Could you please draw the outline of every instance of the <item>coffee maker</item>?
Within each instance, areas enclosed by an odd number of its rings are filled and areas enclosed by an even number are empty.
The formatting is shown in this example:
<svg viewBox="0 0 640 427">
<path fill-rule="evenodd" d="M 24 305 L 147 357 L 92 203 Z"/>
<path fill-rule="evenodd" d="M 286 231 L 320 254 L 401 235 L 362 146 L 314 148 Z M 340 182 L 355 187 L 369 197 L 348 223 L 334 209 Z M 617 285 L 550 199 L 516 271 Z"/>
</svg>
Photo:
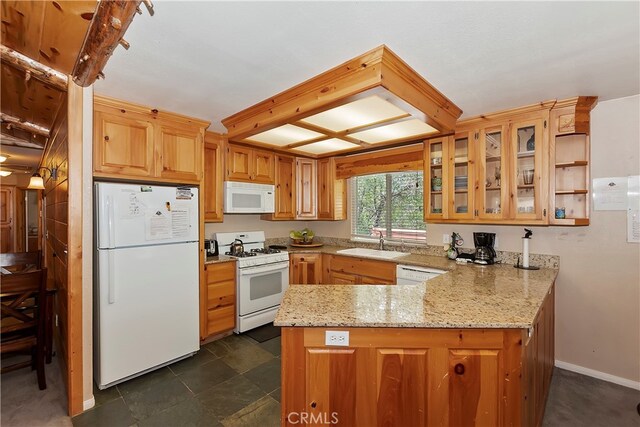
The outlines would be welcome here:
<svg viewBox="0 0 640 427">
<path fill-rule="evenodd" d="M 496 253 L 494 249 L 495 239 L 495 233 L 475 232 L 473 234 L 475 250 L 474 262 L 478 264 L 489 265 L 495 262 Z"/>
</svg>

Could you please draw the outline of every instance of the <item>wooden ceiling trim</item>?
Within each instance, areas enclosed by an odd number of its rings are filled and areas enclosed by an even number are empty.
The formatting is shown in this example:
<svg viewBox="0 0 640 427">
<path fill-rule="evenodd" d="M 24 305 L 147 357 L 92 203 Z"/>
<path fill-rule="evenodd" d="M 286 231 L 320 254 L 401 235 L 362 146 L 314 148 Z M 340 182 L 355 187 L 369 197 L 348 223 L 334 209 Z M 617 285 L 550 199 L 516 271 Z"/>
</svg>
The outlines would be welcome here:
<svg viewBox="0 0 640 427">
<path fill-rule="evenodd" d="M 350 178 L 354 176 L 375 173 L 421 170 L 423 169 L 423 144 L 420 144 L 367 153 L 355 154 L 344 157 L 339 157 L 335 159 L 336 167 L 336 178 L 341 179 Z"/>
<path fill-rule="evenodd" d="M 101 0 L 95 13 L 72 72 L 74 82 L 84 88 L 94 83 L 97 78 L 103 77 L 102 70 L 115 49 L 121 42 L 125 33 L 139 8 L 141 0 Z M 122 44 L 128 49 L 128 44 L 125 40 Z M 150 11 L 154 10 L 151 5 Z"/>
<path fill-rule="evenodd" d="M 32 133 L 43 136 L 48 137 L 50 133 L 50 129 L 18 118 L 4 113 L 0 113 L 0 120 L 3 122 Z"/>
<path fill-rule="evenodd" d="M 348 134 L 349 130 L 337 132 L 331 131 L 321 127 L 311 124 L 300 121 L 292 123 L 296 126 L 320 133 L 324 133 L 325 137 L 319 137 L 314 140 L 307 140 L 300 143 L 294 144 L 290 144 L 297 146 L 305 145 L 322 140 L 334 138 L 343 140 L 354 144 L 361 145 L 369 145 L 364 142 L 350 137 Z"/>
<path fill-rule="evenodd" d="M 32 77 L 39 80 L 47 85 L 52 86 L 59 90 L 63 91 L 67 90 L 68 79 L 67 75 L 58 71 L 1 44 L 0 45 L 0 57 L 2 61 L 19 70 L 25 72 L 25 81 Z"/>
</svg>

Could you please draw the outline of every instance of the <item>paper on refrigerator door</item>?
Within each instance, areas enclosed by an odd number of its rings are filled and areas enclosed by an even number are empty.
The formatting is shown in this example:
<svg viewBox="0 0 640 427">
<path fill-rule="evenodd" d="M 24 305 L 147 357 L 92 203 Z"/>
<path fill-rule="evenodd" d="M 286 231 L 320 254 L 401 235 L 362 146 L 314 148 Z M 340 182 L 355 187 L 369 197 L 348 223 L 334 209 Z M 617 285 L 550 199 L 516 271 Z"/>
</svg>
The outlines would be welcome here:
<svg viewBox="0 0 640 427">
<path fill-rule="evenodd" d="M 155 211 L 149 212 L 145 219 L 146 240 L 152 240 L 168 239 L 172 238 L 172 227 L 171 212 L 167 210 L 159 210 Z"/>
<path fill-rule="evenodd" d="M 171 226 L 172 236 L 176 238 L 182 237 L 186 237 L 189 235 L 190 227 L 190 222 L 189 224 L 190 217 L 189 208 L 177 207 L 171 210 Z"/>
<path fill-rule="evenodd" d="M 627 188 L 628 195 L 627 224 L 627 242 L 632 243 L 640 243 L 640 176 L 628 176 L 628 190 Z"/>
</svg>

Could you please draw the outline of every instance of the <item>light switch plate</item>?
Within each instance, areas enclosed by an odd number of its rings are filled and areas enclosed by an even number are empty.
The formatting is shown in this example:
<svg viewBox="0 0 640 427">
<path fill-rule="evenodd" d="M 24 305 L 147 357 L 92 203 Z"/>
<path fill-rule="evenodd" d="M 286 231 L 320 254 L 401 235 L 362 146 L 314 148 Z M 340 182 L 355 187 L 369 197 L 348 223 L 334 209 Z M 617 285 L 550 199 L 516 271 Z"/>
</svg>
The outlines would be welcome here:
<svg viewBox="0 0 640 427">
<path fill-rule="evenodd" d="M 330 346 L 349 346 L 349 331 L 325 331 L 325 345 Z"/>
</svg>

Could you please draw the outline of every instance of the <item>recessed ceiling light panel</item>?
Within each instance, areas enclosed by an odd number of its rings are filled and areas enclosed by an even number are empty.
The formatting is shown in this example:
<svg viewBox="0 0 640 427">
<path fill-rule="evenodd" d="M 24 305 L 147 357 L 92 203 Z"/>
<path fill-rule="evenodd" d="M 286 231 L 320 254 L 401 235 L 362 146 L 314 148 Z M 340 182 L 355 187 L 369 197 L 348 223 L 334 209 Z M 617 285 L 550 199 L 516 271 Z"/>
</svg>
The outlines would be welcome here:
<svg viewBox="0 0 640 427">
<path fill-rule="evenodd" d="M 359 145 L 355 144 L 336 138 L 332 138 L 302 146 L 296 148 L 295 150 L 311 154 L 319 155 L 333 152 L 356 148 L 360 147 Z"/>
<path fill-rule="evenodd" d="M 418 119 L 413 119 L 384 126 L 377 127 L 372 129 L 351 134 L 349 136 L 371 144 L 403 139 L 415 136 L 421 136 L 433 133 L 438 132 L 436 129 Z"/>
<path fill-rule="evenodd" d="M 323 134 L 296 126 L 289 124 L 288 124 L 257 134 L 246 139 L 248 140 L 276 146 L 283 146 L 306 141 L 324 136 Z"/>
<path fill-rule="evenodd" d="M 300 121 L 313 125 L 335 132 L 338 132 L 358 127 L 395 119 L 401 117 L 407 116 L 408 113 L 391 103 L 376 95 L 374 95 L 317 114 L 306 118 Z"/>
</svg>

